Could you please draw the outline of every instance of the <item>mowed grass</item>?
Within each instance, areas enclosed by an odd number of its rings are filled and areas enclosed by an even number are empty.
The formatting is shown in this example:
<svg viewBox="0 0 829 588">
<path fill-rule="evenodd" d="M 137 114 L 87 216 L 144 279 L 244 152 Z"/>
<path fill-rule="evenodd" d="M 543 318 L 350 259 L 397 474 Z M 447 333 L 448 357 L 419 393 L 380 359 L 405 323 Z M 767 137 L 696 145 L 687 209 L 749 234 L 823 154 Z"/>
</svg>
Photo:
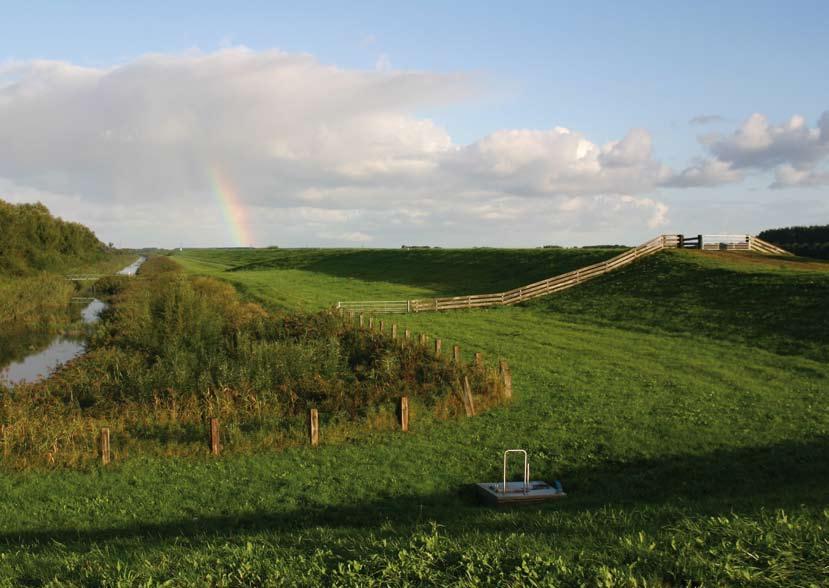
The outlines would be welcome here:
<svg viewBox="0 0 829 588">
<path fill-rule="evenodd" d="M 829 564 L 829 368 L 825 359 L 829 274 L 823 265 L 739 255 L 668 251 L 569 291 L 518 307 L 390 317 L 404 327 L 460 344 L 466 357 L 481 350 L 489 361 L 507 357 L 512 367 L 516 394 L 512 405 L 461 421 L 413 423 L 411 434 L 379 434 L 356 442 L 247 456 L 185 460 L 134 459 L 104 470 L 7 473 L 1 479 L 0 573 L 12 584 L 59 580 L 70 584 L 145 585 L 175 577 L 180 585 L 342 584 L 573 585 L 823 585 Z M 370 264 L 374 252 L 364 252 L 362 278 L 351 278 L 332 261 L 326 272 L 308 269 L 321 262 L 273 264 L 272 251 L 188 251 L 177 257 L 191 270 L 224 277 L 260 301 L 287 308 L 323 308 L 340 298 L 407 298 L 407 290 L 435 294 L 480 292 L 502 287 L 492 272 L 477 266 L 477 250 L 458 257 L 424 288 Z M 534 479 L 561 479 L 570 497 L 548 506 L 497 511 L 475 505 L 468 484 L 500 479 L 501 451 L 514 446 L 529 449 Z M 544 250 L 551 275 L 583 264 L 583 250 Z M 508 288 L 546 276 L 516 271 Z M 384 256 L 405 258 L 410 252 L 381 252 Z"/>
<path fill-rule="evenodd" d="M 499 292 L 610 258 L 624 250 L 619 248 L 557 249 L 526 249 L 504 250 L 480 248 L 475 249 L 387 250 L 275 249 L 252 250 L 240 249 L 189 249 L 177 254 L 175 259 L 191 271 L 227 279 L 253 298 L 277 307 L 295 310 L 314 310 L 329 307 L 339 300 L 393 299 L 398 300 L 428 297 Z"/>
</svg>

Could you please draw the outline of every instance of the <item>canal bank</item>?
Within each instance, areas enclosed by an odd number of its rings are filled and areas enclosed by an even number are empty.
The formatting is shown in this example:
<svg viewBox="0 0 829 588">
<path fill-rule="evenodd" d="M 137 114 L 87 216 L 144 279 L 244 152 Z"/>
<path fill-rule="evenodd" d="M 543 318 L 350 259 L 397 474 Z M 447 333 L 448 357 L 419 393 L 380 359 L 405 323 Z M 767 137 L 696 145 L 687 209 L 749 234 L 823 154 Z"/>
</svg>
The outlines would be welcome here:
<svg viewBox="0 0 829 588">
<path fill-rule="evenodd" d="M 5 336 L 0 333 L 0 347 L 11 351 L 6 355 L 12 357 L 0 365 L 0 384 L 13 386 L 20 383 L 36 381 L 49 376 L 57 368 L 83 354 L 87 348 L 84 336 L 61 335 L 51 336 L 45 333 L 25 332 Z M 100 314 L 108 305 L 95 297 L 88 301 L 84 301 L 85 305 L 80 312 L 80 320 L 84 326 L 92 325 L 99 320 Z M 117 275 L 134 276 L 147 258 L 141 256 L 133 263 L 119 271 Z M 14 358 L 15 354 L 12 350 L 23 349 L 23 357 Z"/>
</svg>

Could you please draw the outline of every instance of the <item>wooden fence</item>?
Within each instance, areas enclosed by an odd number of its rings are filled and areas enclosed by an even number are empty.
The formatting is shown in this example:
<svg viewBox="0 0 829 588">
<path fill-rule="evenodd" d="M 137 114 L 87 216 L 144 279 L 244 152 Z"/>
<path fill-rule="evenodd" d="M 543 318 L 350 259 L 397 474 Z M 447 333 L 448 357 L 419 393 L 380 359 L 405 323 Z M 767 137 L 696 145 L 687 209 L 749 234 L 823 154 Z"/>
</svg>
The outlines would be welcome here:
<svg viewBox="0 0 829 588">
<path fill-rule="evenodd" d="M 749 236 L 749 249 L 755 251 L 766 254 L 775 255 L 784 255 L 791 256 L 793 254 L 773 244 L 763 240 L 755 236 Z"/>
<path fill-rule="evenodd" d="M 513 400 L 513 387 L 512 372 L 507 360 L 500 358 L 497 365 L 486 365 L 483 352 L 474 352 L 472 362 L 465 362 L 462 357 L 460 345 L 452 345 L 451 354 L 442 355 L 442 340 L 434 337 L 434 352 L 426 352 L 453 366 L 454 382 L 451 386 L 452 392 L 459 397 L 466 417 L 475 417 L 479 412 L 476 408 L 476 399 L 483 403 L 483 410 L 492 405 L 493 397 L 503 404 Z M 404 337 L 398 338 L 398 324 L 392 323 L 389 329 L 384 329 L 385 321 L 375 323 L 349 311 L 347 325 L 372 334 L 388 337 L 402 347 L 412 346 L 427 350 L 429 338 L 425 332 L 415 336 L 406 328 Z M 220 456 L 224 450 L 222 427 L 220 419 L 208 416 L 203 433 L 207 451 L 214 456 Z M 117 457 L 113 450 L 111 428 L 107 427 L 98 428 L 93 450 L 101 464 L 107 466 Z M 307 411 L 305 442 L 312 447 L 320 446 L 323 431 L 319 409 L 311 406 Z M 395 399 L 395 422 L 397 430 L 408 434 L 412 420 L 409 395 L 403 394 Z M 0 423 L 0 463 L 14 457 L 13 438 L 19 426 Z M 47 452 L 47 463 L 54 465 L 57 446 L 56 440 L 53 449 Z M 484 382 L 478 381 L 475 387 L 470 381 L 470 371 L 483 376 Z M 345 313 L 340 313 L 345 321 Z"/>
<path fill-rule="evenodd" d="M 336 308 L 355 312 L 378 313 L 398 313 L 465 309 L 512 305 L 567 289 L 602 275 L 629 265 L 639 259 L 669 248 L 686 248 L 728 250 L 751 250 L 766 254 L 792 255 L 782 249 L 751 235 L 698 235 L 690 238 L 680 234 L 668 234 L 658 236 L 613 258 L 537 282 L 499 293 L 398 301 L 341 301 L 336 303 Z"/>
</svg>

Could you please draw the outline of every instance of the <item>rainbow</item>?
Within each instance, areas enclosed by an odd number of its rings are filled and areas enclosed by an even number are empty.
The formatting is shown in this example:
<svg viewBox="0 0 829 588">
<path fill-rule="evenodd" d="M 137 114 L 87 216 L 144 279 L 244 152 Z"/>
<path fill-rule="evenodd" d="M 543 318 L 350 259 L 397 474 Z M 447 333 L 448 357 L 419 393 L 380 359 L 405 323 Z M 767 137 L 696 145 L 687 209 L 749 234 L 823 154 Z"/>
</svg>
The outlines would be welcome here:
<svg viewBox="0 0 829 588">
<path fill-rule="evenodd" d="M 254 240 L 247 216 L 247 212 L 233 184 L 217 165 L 209 167 L 209 177 L 212 188 L 217 197 L 224 218 L 232 238 L 237 246 L 254 246 Z"/>
</svg>

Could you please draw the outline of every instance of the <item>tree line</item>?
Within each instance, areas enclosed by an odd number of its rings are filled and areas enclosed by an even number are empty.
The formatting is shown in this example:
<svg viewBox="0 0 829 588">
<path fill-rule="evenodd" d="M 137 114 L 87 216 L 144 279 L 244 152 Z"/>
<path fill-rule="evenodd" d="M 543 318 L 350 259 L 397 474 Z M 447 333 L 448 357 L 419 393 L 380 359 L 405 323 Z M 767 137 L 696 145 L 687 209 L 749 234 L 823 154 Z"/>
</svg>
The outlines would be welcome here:
<svg viewBox="0 0 829 588">
<path fill-rule="evenodd" d="M 829 259 L 829 225 L 814 225 L 810 226 L 797 226 L 764 230 L 758 236 L 763 239 L 781 247 L 797 255 L 816 258 Z"/>
<path fill-rule="evenodd" d="M 68 265 L 98 260 L 107 252 L 107 246 L 100 241 L 90 229 L 78 223 L 68 222 L 51 215 L 47 207 L 40 203 L 32 204 L 12 204 L 0 199 L 0 273 L 9 276 L 25 276 L 44 271 L 57 270 Z"/>
</svg>

